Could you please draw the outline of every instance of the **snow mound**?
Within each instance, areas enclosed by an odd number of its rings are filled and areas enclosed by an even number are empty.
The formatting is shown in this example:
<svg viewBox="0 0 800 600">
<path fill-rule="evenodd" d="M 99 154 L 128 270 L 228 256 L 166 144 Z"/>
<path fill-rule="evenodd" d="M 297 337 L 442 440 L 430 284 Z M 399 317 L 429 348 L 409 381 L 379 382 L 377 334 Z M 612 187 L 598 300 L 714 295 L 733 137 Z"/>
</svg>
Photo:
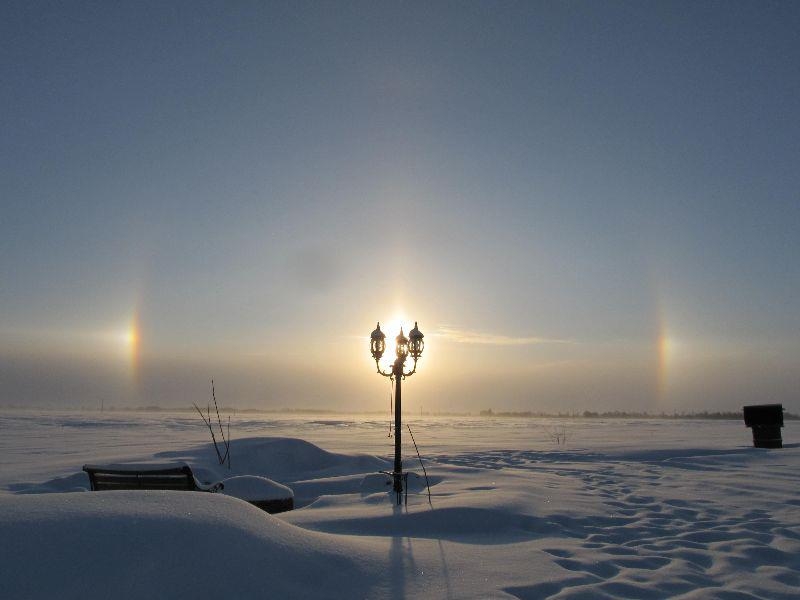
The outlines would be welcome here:
<svg viewBox="0 0 800 600">
<path fill-rule="evenodd" d="M 294 494 L 290 488 L 266 478 L 255 476 L 248 476 L 236 476 L 223 480 L 224 488 L 219 493 L 247 501 L 255 501 L 278 500 L 293 498 Z"/>
<path fill-rule="evenodd" d="M 358 598 L 360 584 L 374 583 L 361 567 L 363 557 L 340 540 L 291 525 L 244 502 L 218 494 L 165 491 L 124 491 L 80 494 L 0 495 L 0 562 L 3 566 L 3 587 L 19 598 L 167 598 L 212 597 L 243 598 L 267 597 L 282 598 L 320 597 L 319 581 L 325 581 L 330 589 L 350 590 Z"/>
<path fill-rule="evenodd" d="M 389 461 L 369 455 L 359 454 L 338 454 L 326 451 L 315 445 L 302 439 L 279 437 L 253 437 L 234 440 L 231 444 L 231 450 L 234 472 L 261 476 L 284 483 L 301 480 L 340 476 L 388 469 Z M 186 461 L 197 471 L 203 472 L 197 465 L 212 465 L 213 444 L 205 444 L 186 451 L 174 451 L 158 453 L 157 457 Z M 220 479 L 231 472 L 220 468 L 217 473 Z"/>
</svg>

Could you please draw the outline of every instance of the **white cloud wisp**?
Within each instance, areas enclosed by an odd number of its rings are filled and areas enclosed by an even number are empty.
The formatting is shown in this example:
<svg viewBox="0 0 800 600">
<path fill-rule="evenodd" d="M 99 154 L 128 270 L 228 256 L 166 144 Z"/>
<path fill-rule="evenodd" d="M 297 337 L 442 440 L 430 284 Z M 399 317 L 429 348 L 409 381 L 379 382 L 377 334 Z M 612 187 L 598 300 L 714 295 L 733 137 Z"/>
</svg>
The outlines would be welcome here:
<svg viewBox="0 0 800 600">
<path fill-rule="evenodd" d="M 533 336 L 525 336 L 519 337 L 472 331 L 444 325 L 440 325 L 436 330 L 433 335 L 437 337 L 458 343 L 469 344 L 496 345 L 512 346 L 513 345 L 531 345 L 561 343 L 569 343 L 569 340 L 556 339 Z"/>
</svg>

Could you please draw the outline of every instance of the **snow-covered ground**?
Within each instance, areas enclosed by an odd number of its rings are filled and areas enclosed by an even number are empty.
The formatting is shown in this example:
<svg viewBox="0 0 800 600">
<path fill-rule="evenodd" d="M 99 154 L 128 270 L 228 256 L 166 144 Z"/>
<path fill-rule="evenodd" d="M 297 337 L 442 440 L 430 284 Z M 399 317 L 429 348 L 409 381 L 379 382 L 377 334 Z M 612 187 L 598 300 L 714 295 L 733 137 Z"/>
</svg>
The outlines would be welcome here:
<svg viewBox="0 0 800 600">
<path fill-rule="evenodd" d="M 734 421 L 568 420 L 449 418 L 409 418 L 431 481 L 431 506 L 413 446 L 404 431 L 405 467 L 412 471 L 407 508 L 395 506 L 380 470 L 392 469 L 388 419 L 351 416 L 238 415 L 232 418 L 232 471 L 219 466 L 202 421 L 188 413 L 40 413 L 7 411 L 0 415 L 0 596 L 9 598 L 208 597 L 253 598 L 668 598 L 800 598 L 800 423 L 786 422 L 783 450 L 754 450 L 749 429 Z M 298 510 L 271 516 L 240 500 L 220 494 L 192 492 L 84 492 L 88 485 L 83 463 L 187 461 L 202 481 L 217 481 L 241 474 L 268 477 L 293 489 Z"/>
</svg>

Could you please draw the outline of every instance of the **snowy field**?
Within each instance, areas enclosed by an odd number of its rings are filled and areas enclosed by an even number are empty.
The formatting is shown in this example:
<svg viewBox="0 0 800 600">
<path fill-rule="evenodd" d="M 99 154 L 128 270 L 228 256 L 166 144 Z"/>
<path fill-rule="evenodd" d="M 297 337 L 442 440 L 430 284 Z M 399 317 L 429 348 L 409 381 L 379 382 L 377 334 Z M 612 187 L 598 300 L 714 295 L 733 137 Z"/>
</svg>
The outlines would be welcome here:
<svg viewBox="0 0 800 600">
<path fill-rule="evenodd" d="M 800 588 L 800 425 L 786 422 L 783 450 L 753 449 L 750 431 L 735 421 L 567 420 L 448 418 L 408 418 L 429 474 L 432 500 L 430 505 L 410 436 L 404 431 L 404 467 L 413 472 L 407 507 L 396 507 L 379 471 L 392 468 L 388 418 L 347 416 L 238 415 L 232 418 L 232 471 L 219 466 L 202 421 L 190 413 L 35 413 L 8 411 L 0 413 L 0 568 L 3 598 L 468 598 L 799 598 Z M 292 488 L 298 510 L 272 516 L 230 496 L 192 492 L 88 492 L 83 463 L 187 461 L 203 481 L 219 481 L 235 475 L 262 475 Z"/>
</svg>

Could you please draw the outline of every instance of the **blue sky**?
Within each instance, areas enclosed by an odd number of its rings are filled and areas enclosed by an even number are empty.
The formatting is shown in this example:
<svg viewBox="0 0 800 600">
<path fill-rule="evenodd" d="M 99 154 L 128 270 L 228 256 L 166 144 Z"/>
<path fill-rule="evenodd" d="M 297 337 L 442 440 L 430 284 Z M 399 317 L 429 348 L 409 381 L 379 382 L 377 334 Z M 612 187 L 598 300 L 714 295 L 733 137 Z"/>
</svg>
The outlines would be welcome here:
<svg viewBox="0 0 800 600">
<path fill-rule="evenodd" d="M 233 404 L 381 409 L 386 385 L 372 373 L 365 339 L 377 320 L 418 320 L 429 344 L 408 401 L 432 410 L 735 409 L 748 402 L 780 401 L 797 411 L 800 363 L 800 271 L 800 170 L 800 68 L 797 38 L 800 10 L 790 2 L 313 3 L 9 3 L 0 7 L 0 235 L 0 404 L 42 405 L 145 404 L 182 405 L 205 395 L 211 376 Z"/>
</svg>

